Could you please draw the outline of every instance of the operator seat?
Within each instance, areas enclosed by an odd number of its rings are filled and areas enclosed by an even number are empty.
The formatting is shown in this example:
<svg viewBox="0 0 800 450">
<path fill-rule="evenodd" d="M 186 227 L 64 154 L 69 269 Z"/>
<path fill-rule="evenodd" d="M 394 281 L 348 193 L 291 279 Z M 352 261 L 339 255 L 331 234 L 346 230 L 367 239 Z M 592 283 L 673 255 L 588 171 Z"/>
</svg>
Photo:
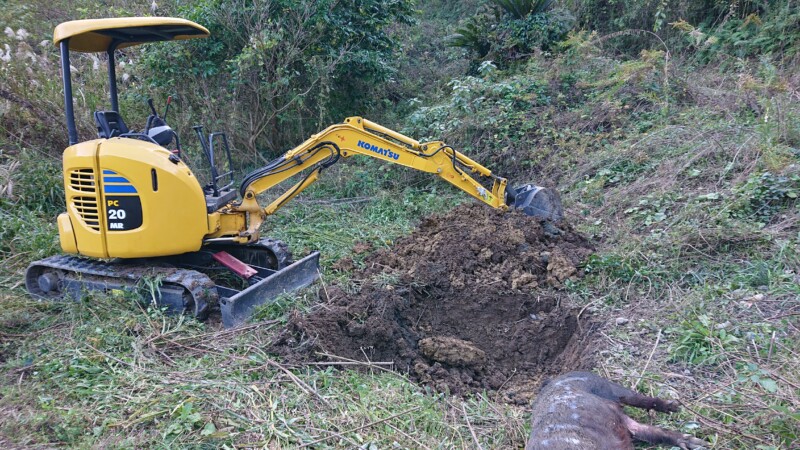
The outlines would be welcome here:
<svg viewBox="0 0 800 450">
<path fill-rule="evenodd" d="M 129 129 L 118 112 L 114 111 L 94 111 L 94 117 L 97 127 L 99 137 L 107 139 L 129 133 Z"/>
</svg>

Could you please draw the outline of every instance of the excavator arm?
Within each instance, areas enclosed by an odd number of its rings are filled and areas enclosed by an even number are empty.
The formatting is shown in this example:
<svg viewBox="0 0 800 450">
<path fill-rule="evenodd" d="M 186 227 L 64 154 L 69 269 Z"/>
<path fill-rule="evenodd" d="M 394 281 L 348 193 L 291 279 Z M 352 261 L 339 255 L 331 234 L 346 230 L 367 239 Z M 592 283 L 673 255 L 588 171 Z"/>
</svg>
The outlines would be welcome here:
<svg viewBox="0 0 800 450">
<path fill-rule="evenodd" d="M 326 167 L 336 162 L 340 156 L 345 158 L 358 154 L 372 157 L 425 172 L 434 173 L 469 194 L 495 208 L 506 209 L 504 195 L 507 182 L 504 178 L 494 176 L 490 170 L 441 142 L 436 141 L 423 144 L 406 136 L 359 117 L 350 117 L 341 124 L 334 125 L 311 137 L 302 144 L 283 155 L 275 163 L 255 172 L 244 180 L 241 195 L 248 199 L 248 193 L 255 195 L 271 188 L 277 184 L 316 164 Z M 489 190 L 473 176 L 483 179 L 491 179 L 493 183 Z M 267 214 L 274 212 L 267 207 Z"/>
<path fill-rule="evenodd" d="M 225 208 L 224 213 L 235 214 L 247 213 L 247 231 L 238 231 L 233 240 L 241 243 L 254 242 L 259 238 L 259 228 L 265 219 L 317 180 L 322 170 L 336 163 L 341 158 L 346 158 L 356 155 L 364 155 L 421 171 L 435 174 L 470 195 L 496 209 L 506 210 L 511 206 L 525 208 L 520 202 L 520 194 L 525 192 L 525 200 L 539 199 L 539 203 L 547 196 L 547 214 L 530 214 L 549 219 L 560 220 L 562 212 L 556 195 L 548 189 L 531 186 L 516 190 L 509 188 L 507 180 L 492 173 L 489 169 L 440 141 L 422 143 L 361 117 L 349 117 L 344 122 L 329 127 L 263 167 L 252 172 L 244 178 L 240 190 L 242 202 Z M 301 180 L 264 208 L 258 204 L 257 195 L 311 168 Z M 214 235 L 230 235 L 224 229 Z"/>
</svg>

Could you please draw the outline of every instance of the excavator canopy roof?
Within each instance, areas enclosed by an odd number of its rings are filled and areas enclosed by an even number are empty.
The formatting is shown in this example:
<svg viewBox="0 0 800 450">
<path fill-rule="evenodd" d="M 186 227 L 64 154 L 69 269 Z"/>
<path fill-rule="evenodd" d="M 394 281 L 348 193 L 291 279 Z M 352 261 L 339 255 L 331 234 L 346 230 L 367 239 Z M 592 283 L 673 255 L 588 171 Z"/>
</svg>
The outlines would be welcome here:
<svg viewBox="0 0 800 450">
<path fill-rule="evenodd" d="M 83 52 L 106 52 L 115 42 L 117 49 L 157 41 L 181 40 L 207 37 L 211 34 L 206 28 L 191 21 L 179 18 L 161 17 L 131 17 L 129 18 L 111 18 L 69 21 L 60 24 L 55 28 L 53 42 L 57 45 L 65 39 L 69 39 L 69 50 Z"/>
</svg>

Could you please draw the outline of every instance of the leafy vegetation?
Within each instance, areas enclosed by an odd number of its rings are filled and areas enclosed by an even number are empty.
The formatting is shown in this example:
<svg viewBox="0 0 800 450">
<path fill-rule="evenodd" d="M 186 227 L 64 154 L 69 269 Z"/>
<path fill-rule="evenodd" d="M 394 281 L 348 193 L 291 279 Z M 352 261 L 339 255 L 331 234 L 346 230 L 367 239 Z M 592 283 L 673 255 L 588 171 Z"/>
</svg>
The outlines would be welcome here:
<svg viewBox="0 0 800 450">
<path fill-rule="evenodd" d="M 477 14 L 465 20 L 450 39 L 449 45 L 467 49 L 479 60 L 493 60 L 498 63 L 505 65 L 524 58 L 537 51 L 549 49 L 564 38 L 574 25 L 574 17 L 567 11 L 562 9 L 550 10 L 553 1 L 498 1 L 491 2 L 498 7 L 493 10 L 487 6 Z M 478 67 L 473 63 L 473 68 Z"/>
<path fill-rule="evenodd" d="M 118 61 L 122 111 L 129 123 L 139 127 L 146 114 L 144 99 L 179 96 L 170 118 L 192 154 L 198 153 L 188 128 L 196 123 L 231 134 L 237 165 L 255 167 L 325 126 L 350 115 L 365 115 L 422 140 L 442 139 L 516 184 L 532 181 L 559 189 L 571 224 L 591 238 L 598 250 L 582 266 L 584 278 L 566 283 L 573 305 L 599 325 L 597 371 L 647 391 L 667 393 L 685 404 L 684 411 L 661 424 L 706 438 L 714 448 L 791 449 L 800 438 L 799 298 L 800 294 L 800 108 L 797 70 L 800 13 L 793 1 L 464 1 L 361 0 L 356 2 L 207 0 L 192 2 L 60 1 L 7 3 L 0 11 L 0 73 L 0 175 L 0 445 L 61 445 L 71 447 L 278 447 L 357 448 L 522 447 L 527 431 L 526 408 L 498 402 L 489 394 L 465 398 L 430 391 L 376 366 L 359 371 L 288 365 L 263 351 L 290 314 L 300 314 L 318 303 L 316 292 L 297 292 L 262 310 L 254 322 L 234 332 L 168 315 L 132 294 L 93 295 L 74 303 L 30 302 L 21 285 L 28 262 L 59 252 L 54 219 L 64 208 L 59 154 L 66 145 L 57 50 L 48 42 L 58 22 L 106 15 L 177 15 L 195 20 L 212 30 L 212 39 L 125 49 Z M 466 200 L 462 194 L 424 174 L 357 159 L 328 169 L 320 182 L 270 219 L 266 233 L 289 242 L 297 254 L 321 249 L 325 289 L 334 283 L 356 289 L 346 271 L 331 269 L 342 257 L 363 264 L 358 242 L 384 249 L 425 216 Z M 94 138 L 90 111 L 108 107 L 103 56 L 80 55 L 73 58 L 77 119 L 81 140 Z"/>
<path fill-rule="evenodd" d="M 753 219 L 765 224 L 770 222 L 776 214 L 783 210 L 793 208 L 797 203 L 797 199 L 800 194 L 800 175 L 794 174 L 790 176 L 777 176 L 769 172 L 759 174 L 752 174 L 745 184 L 741 185 L 737 190 L 741 203 L 734 214 Z"/>
<path fill-rule="evenodd" d="M 609 45 L 619 51 L 631 55 L 656 43 L 652 37 L 642 40 L 623 33 L 629 30 L 645 30 L 659 33 L 660 38 L 674 48 L 683 50 L 689 47 L 699 51 L 699 58 L 707 62 L 711 59 L 724 59 L 763 54 L 794 55 L 797 51 L 797 34 L 790 31 L 797 23 L 797 7 L 790 1 L 763 1 L 747 0 L 743 1 L 715 0 L 689 1 L 640 1 L 628 2 L 582 1 L 568 0 L 564 2 L 575 14 L 581 27 L 603 34 L 624 34 Z"/>
<path fill-rule="evenodd" d="M 530 15 L 540 14 L 545 12 L 553 5 L 553 0 L 491 0 L 492 3 L 501 8 L 515 19 L 523 19 Z"/>
<path fill-rule="evenodd" d="M 412 23 L 412 3 L 408 0 L 364 0 L 353 2 L 325 1 L 287 1 L 253 2 L 241 0 L 211 0 L 185 4 L 175 8 L 175 14 L 204 24 L 216 38 L 190 42 L 155 46 L 143 58 L 142 71 L 160 74 L 149 78 L 158 90 L 178 93 L 186 108 L 193 109 L 215 129 L 228 128 L 250 154 L 252 163 L 261 162 L 258 152 L 275 155 L 331 122 L 338 122 L 348 115 L 373 112 L 371 95 L 367 95 L 369 88 L 385 82 L 395 73 L 391 57 L 397 42 L 387 31 L 388 27 Z M 186 79 L 197 79 L 202 89 L 184 89 Z"/>
</svg>

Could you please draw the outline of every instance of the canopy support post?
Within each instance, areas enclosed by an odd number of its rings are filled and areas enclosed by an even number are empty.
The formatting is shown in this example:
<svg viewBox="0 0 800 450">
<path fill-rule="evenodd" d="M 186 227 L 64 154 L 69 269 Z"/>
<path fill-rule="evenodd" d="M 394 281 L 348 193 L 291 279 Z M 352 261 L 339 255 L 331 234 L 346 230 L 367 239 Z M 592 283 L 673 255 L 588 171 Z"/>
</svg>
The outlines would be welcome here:
<svg viewBox="0 0 800 450">
<path fill-rule="evenodd" d="M 71 79 L 71 68 L 69 50 L 69 38 L 60 42 L 60 48 L 62 68 L 62 77 L 64 89 L 65 111 L 70 147 L 78 142 L 78 138 L 74 114 L 73 95 Z"/>
<path fill-rule="evenodd" d="M 117 88 L 116 75 L 115 53 L 118 43 L 116 42 L 112 42 L 107 51 L 108 59 L 108 73 L 110 97 L 111 105 L 111 109 L 119 114 L 119 109 Z"/>
</svg>

